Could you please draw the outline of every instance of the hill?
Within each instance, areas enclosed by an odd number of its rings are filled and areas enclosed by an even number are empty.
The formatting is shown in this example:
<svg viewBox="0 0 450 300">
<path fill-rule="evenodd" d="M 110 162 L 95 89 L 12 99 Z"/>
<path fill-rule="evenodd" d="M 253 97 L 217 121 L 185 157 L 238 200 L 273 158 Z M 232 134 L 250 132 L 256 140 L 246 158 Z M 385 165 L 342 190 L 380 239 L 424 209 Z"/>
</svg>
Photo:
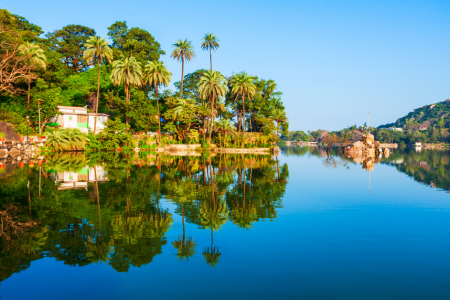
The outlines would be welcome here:
<svg viewBox="0 0 450 300">
<path fill-rule="evenodd" d="M 431 126 L 437 125 L 442 118 L 444 120 L 440 122 L 447 122 L 450 114 L 450 99 L 445 100 L 445 101 L 433 104 L 423 106 L 414 110 L 414 111 L 403 117 L 398 119 L 395 123 L 392 123 L 379 126 L 378 129 L 394 127 L 402 128 L 406 126 L 418 126 L 422 125 Z"/>
</svg>

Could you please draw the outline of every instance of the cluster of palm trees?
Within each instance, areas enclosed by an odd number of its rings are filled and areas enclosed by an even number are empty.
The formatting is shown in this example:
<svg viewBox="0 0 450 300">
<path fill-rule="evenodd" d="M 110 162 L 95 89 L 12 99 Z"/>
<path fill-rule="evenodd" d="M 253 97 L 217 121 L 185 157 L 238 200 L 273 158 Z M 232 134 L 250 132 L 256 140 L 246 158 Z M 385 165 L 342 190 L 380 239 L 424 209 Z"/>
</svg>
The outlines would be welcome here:
<svg viewBox="0 0 450 300">
<path fill-rule="evenodd" d="M 125 90 L 127 105 L 130 101 L 130 87 L 134 86 L 138 87 L 147 84 L 155 88 L 157 103 L 157 109 L 158 127 L 160 133 L 161 131 L 161 121 L 158 90 L 159 86 L 168 86 L 171 79 L 171 74 L 167 69 L 164 63 L 159 61 L 148 61 L 143 68 L 139 62 L 132 56 L 128 57 L 123 56 L 112 62 L 113 69 L 110 78 L 115 85 L 123 85 Z M 210 51 L 210 70 L 206 71 L 200 79 L 198 86 L 198 90 L 201 97 L 209 102 L 211 107 L 208 143 L 211 143 L 211 135 L 213 131 L 214 121 L 214 105 L 216 100 L 224 97 L 229 90 L 227 78 L 218 71 L 212 69 L 212 50 L 216 51 L 220 47 L 218 38 L 213 33 L 209 33 L 204 36 L 201 48 Z M 245 100 L 250 99 L 256 94 L 256 87 L 254 83 L 254 78 L 245 72 L 237 74 L 233 75 L 230 82 L 232 87 L 231 93 L 236 97 L 236 101 L 240 97 L 242 101 L 242 120 L 244 120 L 243 129 L 245 128 Z M 97 36 L 89 38 L 85 46 L 86 47 L 84 58 L 91 62 L 96 59 L 98 68 L 101 61 L 106 60 L 111 61 L 112 57 L 112 51 L 105 39 Z M 186 39 L 180 39 L 173 44 L 173 50 L 171 56 L 182 64 L 180 96 L 181 101 L 183 93 L 184 69 L 184 63 L 192 61 L 196 56 L 192 42 Z M 98 110 L 98 102 L 100 82 L 100 74 L 98 70 L 98 79 L 97 102 L 95 110 L 96 114 Z M 230 129 L 231 122 L 221 123 L 226 130 Z M 245 135 L 245 130 L 243 130 L 242 146 L 244 147 Z M 125 124 L 129 125 L 129 118 L 127 115 Z M 94 125 L 94 134 L 96 131 L 96 122 Z M 158 143 L 161 147 L 161 141 L 159 137 Z"/>
<path fill-rule="evenodd" d="M 97 131 L 97 119 L 100 88 L 100 64 L 106 61 L 112 64 L 112 70 L 110 78 L 113 84 L 125 86 L 126 104 L 130 105 L 131 87 L 140 87 L 144 85 L 154 86 L 156 96 L 158 128 L 161 133 L 161 120 L 159 100 L 159 86 L 167 87 L 171 80 L 171 75 L 163 61 L 148 61 L 143 65 L 133 56 L 122 55 L 114 61 L 113 52 L 105 39 L 98 36 L 90 36 L 85 45 L 84 58 L 89 64 L 95 62 L 97 66 L 97 88 L 95 108 L 94 135 Z M 205 71 L 198 84 L 198 91 L 202 98 L 207 101 L 210 106 L 210 121 L 208 125 L 208 143 L 211 143 L 211 135 L 213 131 L 215 112 L 214 108 L 217 101 L 224 98 L 229 91 L 231 85 L 231 93 L 237 101 L 242 100 L 242 115 L 237 116 L 239 129 L 243 130 L 242 147 L 244 147 L 245 137 L 245 101 L 253 98 L 256 92 L 254 77 L 244 72 L 233 75 L 229 81 L 218 71 L 212 69 L 212 52 L 220 48 L 219 40 L 213 33 L 206 33 L 200 48 L 210 51 L 210 70 Z M 174 42 L 171 57 L 182 63 L 180 101 L 183 95 L 184 63 L 192 61 L 196 56 L 192 42 L 186 39 Z M 27 56 L 30 64 L 46 69 L 46 59 L 43 48 L 35 44 L 27 42 L 21 48 L 21 53 Z M 225 131 L 231 131 L 233 127 L 231 120 L 221 120 L 216 126 Z M 277 136 L 280 122 L 287 120 L 282 110 L 274 113 L 273 120 L 277 122 Z M 30 79 L 28 83 L 28 110 L 30 105 Z M 127 114 L 125 123 L 129 125 L 130 119 Z M 161 147 L 160 134 L 158 143 Z"/>
</svg>

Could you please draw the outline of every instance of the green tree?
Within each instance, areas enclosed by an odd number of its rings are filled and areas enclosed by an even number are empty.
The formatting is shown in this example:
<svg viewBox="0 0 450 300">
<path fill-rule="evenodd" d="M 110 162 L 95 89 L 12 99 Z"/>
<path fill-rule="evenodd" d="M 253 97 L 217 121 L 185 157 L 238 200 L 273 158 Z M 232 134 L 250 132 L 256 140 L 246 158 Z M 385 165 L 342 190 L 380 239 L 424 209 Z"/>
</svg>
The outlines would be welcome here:
<svg viewBox="0 0 450 300">
<path fill-rule="evenodd" d="M 210 52 L 210 70 L 212 73 L 212 50 L 216 51 L 220 46 L 218 42 L 220 42 L 219 41 L 215 35 L 212 34 L 214 33 L 208 33 L 203 37 L 203 41 L 201 47 L 204 50 L 209 50 Z"/>
<path fill-rule="evenodd" d="M 141 65 L 133 56 L 127 57 L 122 56 L 121 58 L 113 62 L 112 65 L 113 69 L 110 78 L 112 82 L 116 85 L 124 85 L 125 89 L 126 99 L 127 106 L 130 101 L 130 86 L 142 86 L 142 78 L 143 74 Z M 129 126 L 129 117 L 127 113 L 126 120 L 126 125 Z"/>
<path fill-rule="evenodd" d="M 181 83 L 180 96 L 180 100 L 182 97 L 183 89 L 184 67 L 184 61 L 189 62 L 195 58 L 195 55 L 194 48 L 192 45 L 191 41 L 179 39 L 179 40 L 175 42 L 176 43 L 172 45 L 174 49 L 172 52 L 171 57 L 172 57 L 178 61 L 182 60 L 181 61 L 182 65 Z"/>
<path fill-rule="evenodd" d="M 83 58 L 86 43 L 88 39 L 96 34 L 95 30 L 81 25 L 68 25 L 59 30 L 55 31 L 46 35 L 50 44 L 51 49 L 63 55 L 63 62 L 75 72 L 86 70 L 89 65 Z"/>
<path fill-rule="evenodd" d="M 97 79 L 98 80 L 97 87 L 97 100 L 95 106 L 94 134 L 96 134 L 97 115 L 98 111 L 98 107 L 100 88 L 100 62 L 106 59 L 110 62 L 113 58 L 113 54 L 111 49 L 108 45 L 107 41 L 105 39 L 98 36 L 90 36 L 85 46 L 86 50 L 84 52 L 84 57 L 89 65 L 93 60 L 97 60 L 97 72 L 98 70 Z"/>
<path fill-rule="evenodd" d="M 199 92 L 202 98 L 205 99 L 209 98 L 211 105 L 211 121 L 210 123 L 208 143 L 211 144 L 211 136 L 213 128 L 214 118 L 214 106 L 215 98 L 225 97 L 225 95 L 228 91 L 227 81 L 225 77 L 218 71 L 206 71 L 200 79 L 198 86 Z"/>
<path fill-rule="evenodd" d="M 255 95 L 256 91 L 256 87 L 254 82 L 254 78 L 245 72 L 241 72 L 233 76 L 231 80 L 232 90 L 232 94 L 235 95 L 236 99 L 241 95 L 242 103 L 243 125 L 243 132 L 242 147 L 244 147 L 245 139 L 245 96 L 249 99 Z"/>
<path fill-rule="evenodd" d="M 35 67 L 40 67 L 44 69 L 46 68 L 46 57 L 44 53 L 44 50 L 38 45 L 29 42 L 25 42 L 25 44 L 21 45 L 19 48 L 21 54 L 27 57 L 28 63 Z M 31 77 L 28 77 L 28 82 L 27 105 L 27 110 L 29 110 L 30 100 L 30 93 Z"/>
<path fill-rule="evenodd" d="M 58 114 L 58 106 L 66 104 L 63 99 L 62 95 L 62 91 L 61 87 L 47 84 L 43 79 L 37 79 L 36 86 L 31 89 L 31 94 L 33 97 L 34 104 L 37 106 L 37 102 L 39 101 L 40 107 L 40 114 L 41 124 L 38 123 L 39 119 L 39 114 L 38 110 L 31 110 L 29 113 L 30 117 L 30 121 L 35 124 L 35 126 L 39 128 L 39 124 L 42 132 L 45 125 L 53 118 Z"/>
<path fill-rule="evenodd" d="M 126 22 L 117 21 L 108 28 L 108 34 L 113 42 L 112 47 L 122 54 L 128 53 L 136 58 L 140 62 L 144 64 L 147 61 L 156 61 L 160 59 L 160 55 L 165 55 L 164 51 L 160 49 L 160 45 L 149 32 L 143 29 L 136 27 L 129 29 Z"/>
<path fill-rule="evenodd" d="M 276 122 L 277 122 L 277 136 L 279 139 L 279 126 L 280 122 L 286 122 L 287 120 L 287 119 L 286 115 L 284 111 L 280 109 L 275 109 L 272 114 L 271 119 Z"/>
<path fill-rule="evenodd" d="M 183 85 L 183 98 L 189 98 L 193 99 L 197 102 L 199 102 L 203 103 L 204 101 L 201 97 L 198 91 L 198 84 L 200 80 L 200 79 L 206 71 L 206 69 L 200 69 L 188 74 L 184 76 Z M 181 81 L 174 82 L 174 86 L 179 90 L 181 89 Z"/>
<path fill-rule="evenodd" d="M 168 86 L 170 82 L 172 74 L 168 71 L 164 63 L 159 61 L 148 61 L 146 65 L 145 64 L 144 78 L 148 83 L 150 85 L 154 85 L 156 97 L 157 105 L 158 125 L 159 133 L 161 133 L 161 121 L 160 123 L 161 118 L 159 106 L 159 102 L 158 87 L 161 85 Z M 161 134 L 159 134 L 158 144 L 161 148 Z"/>
</svg>

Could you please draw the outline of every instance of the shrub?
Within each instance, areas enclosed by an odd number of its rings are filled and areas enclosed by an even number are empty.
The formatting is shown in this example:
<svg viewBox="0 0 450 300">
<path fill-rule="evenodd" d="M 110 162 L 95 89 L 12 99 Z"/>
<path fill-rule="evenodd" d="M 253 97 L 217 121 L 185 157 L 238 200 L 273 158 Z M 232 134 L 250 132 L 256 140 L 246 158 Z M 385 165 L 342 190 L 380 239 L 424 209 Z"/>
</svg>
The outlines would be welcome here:
<svg viewBox="0 0 450 300">
<path fill-rule="evenodd" d="M 134 141 L 131 134 L 127 132 L 130 127 L 123 123 L 122 123 L 120 119 L 113 120 L 109 119 L 106 124 L 106 128 L 102 130 L 98 135 L 97 133 L 96 139 L 101 145 L 101 149 L 111 150 L 119 148 L 132 147 L 134 148 Z"/>
<path fill-rule="evenodd" d="M 88 141 L 88 138 L 86 134 L 82 133 L 79 129 L 75 128 L 64 129 L 56 130 L 51 132 L 47 132 L 45 135 L 47 136 L 47 141 L 46 146 L 51 149 L 62 151 L 69 151 L 84 150 Z"/>
</svg>

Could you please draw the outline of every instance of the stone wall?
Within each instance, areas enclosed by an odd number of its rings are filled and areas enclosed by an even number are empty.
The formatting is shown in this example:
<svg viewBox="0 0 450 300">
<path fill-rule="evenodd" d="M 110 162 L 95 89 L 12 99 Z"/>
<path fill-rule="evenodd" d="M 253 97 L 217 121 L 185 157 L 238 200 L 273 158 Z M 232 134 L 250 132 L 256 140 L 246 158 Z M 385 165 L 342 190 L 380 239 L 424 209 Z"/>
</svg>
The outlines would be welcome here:
<svg viewBox="0 0 450 300">
<path fill-rule="evenodd" d="M 269 148 L 219 148 L 211 150 L 215 152 L 226 153 L 264 153 L 271 152 L 271 149 Z"/>
</svg>

